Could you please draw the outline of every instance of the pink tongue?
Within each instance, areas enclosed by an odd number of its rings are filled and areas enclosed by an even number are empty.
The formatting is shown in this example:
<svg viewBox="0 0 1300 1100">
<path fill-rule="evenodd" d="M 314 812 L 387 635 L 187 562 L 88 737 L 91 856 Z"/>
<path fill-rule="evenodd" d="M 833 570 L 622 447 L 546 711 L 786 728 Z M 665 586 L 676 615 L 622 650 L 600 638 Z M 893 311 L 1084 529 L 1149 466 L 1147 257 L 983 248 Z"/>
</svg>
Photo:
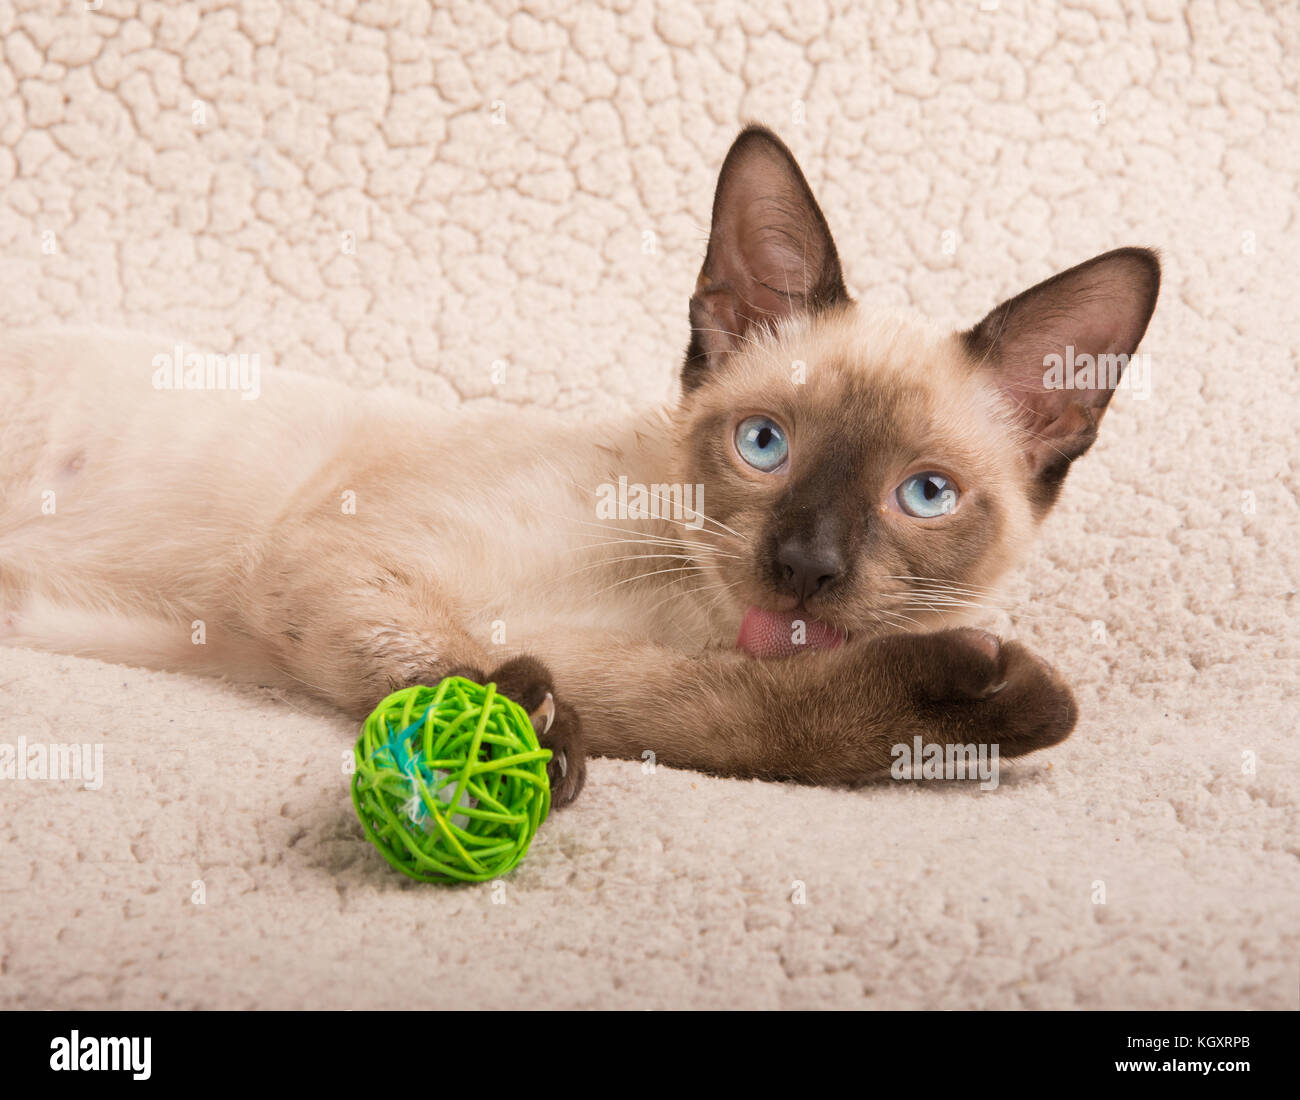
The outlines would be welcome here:
<svg viewBox="0 0 1300 1100">
<path fill-rule="evenodd" d="M 744 616 L 737 641 L 738 648 L 754 657 L 764 658 L 789 656 L 805 650 L 834 648 L 845 641 L 843 631 L 798 612 L 777 612 L 751 607 Z"/>
</svg>

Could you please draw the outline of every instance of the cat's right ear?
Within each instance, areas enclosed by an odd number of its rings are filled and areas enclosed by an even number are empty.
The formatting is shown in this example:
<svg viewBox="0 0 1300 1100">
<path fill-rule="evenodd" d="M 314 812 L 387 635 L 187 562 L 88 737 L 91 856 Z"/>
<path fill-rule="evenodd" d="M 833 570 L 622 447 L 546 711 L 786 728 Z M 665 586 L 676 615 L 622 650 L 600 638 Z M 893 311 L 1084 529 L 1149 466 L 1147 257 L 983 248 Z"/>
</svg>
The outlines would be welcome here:
<svg viewBox="0 0 1300 1100">
<path fill-rule="evenodd" d="M 759 126 L 748 126 L 735 140 L 722 166 L 714 198 L 709 246 L 690 306 L 692 335 L 682 372 L 682 391 L 688 392 L 698 386 L 717 362 L 748 339 L 755 329 L 796 313 L 813 312 L 849 301 L 836 249 L 823 215 L 792 153 L 771 131 Z"/>
</svg>

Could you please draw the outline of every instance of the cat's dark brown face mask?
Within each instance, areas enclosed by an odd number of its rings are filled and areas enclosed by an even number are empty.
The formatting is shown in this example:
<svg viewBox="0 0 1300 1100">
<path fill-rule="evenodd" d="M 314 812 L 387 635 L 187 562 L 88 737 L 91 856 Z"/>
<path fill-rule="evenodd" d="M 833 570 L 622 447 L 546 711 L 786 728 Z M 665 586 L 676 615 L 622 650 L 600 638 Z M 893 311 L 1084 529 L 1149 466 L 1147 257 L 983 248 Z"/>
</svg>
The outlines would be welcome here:
<svg viewBox="0 0 1300 1100">
<path fill-rule="evenodd" d="M 866 314 L 849 298 L 826 221 L 789 150 L 771 132 L 752 126 L 741 133 L 724 162 L 715 198 L 710 243 L 690 309 L 692 336 L 683 370 L 678 423 L 686 482 L 704 486 L 703 512 L 738 545 L 705 560 L 725 592 L 723 617 L 737 628 L 739 647 L 762 657 L 839 644 L 849 635 L 935 627 L 974 605 L 1018 556 L 1059 491 L 1071 462 L 1090 447 L 1111 394 L 1147 328 L 1159 287 L 1159 264 L 1147 249 L 1120 249 L 1072 268 L 1003 303 L 967 333 L 942 332 L 911 316 Z M 1098 367 L 1090 377 L 1055 380 L 1056 359 Z"/>
</svg>

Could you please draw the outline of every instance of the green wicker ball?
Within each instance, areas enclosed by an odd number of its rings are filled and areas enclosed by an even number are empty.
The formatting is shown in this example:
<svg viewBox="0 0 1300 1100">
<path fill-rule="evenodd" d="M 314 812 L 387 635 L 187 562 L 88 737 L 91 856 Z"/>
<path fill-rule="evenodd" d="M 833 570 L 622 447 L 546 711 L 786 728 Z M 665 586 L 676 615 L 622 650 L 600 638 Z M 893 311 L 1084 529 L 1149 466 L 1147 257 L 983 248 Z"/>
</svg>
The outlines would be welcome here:
<svg viewBox="0 0 1300 1100">
<path fill-rule="evenodd" d="M 356 769 L 352 784 L 352 800 L 366 834 L 392 866 L 414 879 L 438 883 L 485 881 L 508 872 L 521 861 L 550 806 L 550 790 L 546 767 L 552 752 L 540 747 L 530 719 L 520 706 L 496 692 L 495 683 L 483 686 L 461 677 L 448 677 L 435 688 L 416 686 L 397 691 L 384 699 L 365 722 L 355 748 Z"/>
</svg>

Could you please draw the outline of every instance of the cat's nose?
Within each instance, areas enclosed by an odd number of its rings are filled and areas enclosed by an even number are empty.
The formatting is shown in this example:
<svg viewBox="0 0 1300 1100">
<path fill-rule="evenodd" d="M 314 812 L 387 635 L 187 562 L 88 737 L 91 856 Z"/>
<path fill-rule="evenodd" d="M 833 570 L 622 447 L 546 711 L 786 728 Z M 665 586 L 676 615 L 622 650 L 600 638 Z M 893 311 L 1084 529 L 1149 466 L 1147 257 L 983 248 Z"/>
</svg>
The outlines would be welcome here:
<svg viewBox="0 0 1300 1100">
<path fill-rule="evenodd" d="M 776 560 L 779 575 L 787 588 L 802 601 L 816 594 L 828 586 L 841 575 L 844 569 L 843 557 L 832 546 L 811 544 L 799 539 L 789 539 L 779 545 L 776 552 Z"/>
</svg>

